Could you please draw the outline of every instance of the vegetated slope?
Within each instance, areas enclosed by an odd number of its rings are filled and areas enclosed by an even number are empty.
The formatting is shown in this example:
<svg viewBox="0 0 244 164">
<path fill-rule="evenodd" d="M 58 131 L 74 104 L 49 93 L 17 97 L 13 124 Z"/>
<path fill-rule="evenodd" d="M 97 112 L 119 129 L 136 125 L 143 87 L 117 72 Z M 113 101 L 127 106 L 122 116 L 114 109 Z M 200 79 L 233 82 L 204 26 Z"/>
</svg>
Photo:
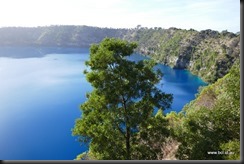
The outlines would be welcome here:
<svg viewBox="0 0 244 164">
<path fill-rule="evenodd" d="M 140 28 L 134 31 L 130 30 L 124 38 L 124 39 L 133 41 L 137 41 L 139 45 L 138 51 L 151 57 L 155 59 L 159 62 L 173 67 L 179 69 L 188 69 L 193 73 L 199 76 L 204 80 L 211 83 L 222 77 L 227 74 L 236 59 L 239 58 L 240 52 L 240 35 L 225 31 L 219 32 L 211 30 L 204 30 L 199 32 L 192 29 L 190 30 L 185 30 L 174 28 L 165 29 L 159 28 L 150 29 L 144 28 Z"/>
<path fill-rule="evenodd" d="M 98 43 L 106 37 L 111 37 L 123 39 L 130 41 L 136 41 L 139 45 L 137 51 L 141 53 L 149 56 L 161 63 L 171 66 L 178 69 L 187 69 L 199 76 L 204 80 L 211 83 L 222 77 L 228 73 L 235 60 L 240 56 L 240 35 L 225 31 L 219 32 L 211 30 L 204 30 L 199 32 L 193 29 L 188 30 L 173 28 L 165 29 L 154 27 L 156 28 L 146 28 L 138 26 L 138 27 L 131 29 L 123 29 L 103 28 L 87 26 L 47 26 L 45 27 L 35 27 L 31 28 L 23 27 L 10 27 L 0 28 L 0 46 L 7 45 L 17 45 L 62 46 L 88 47 L 93 43 Z"/>
<path fill-rule="evenodd" d="M 240 65 L 238 60 L 228 74 L 213 84 L 203 88 L 195 100 L 194 100 L 184 107 L 183 111 L 177 114 L 174 111 L 167 115 L 168 120 L 170 121 L 170 125 L 173 137 L 180 143 L 176 155 L 177 159 L 211 160 L 214 159 L 225 159 L 240 160 Z"/>
</svg>

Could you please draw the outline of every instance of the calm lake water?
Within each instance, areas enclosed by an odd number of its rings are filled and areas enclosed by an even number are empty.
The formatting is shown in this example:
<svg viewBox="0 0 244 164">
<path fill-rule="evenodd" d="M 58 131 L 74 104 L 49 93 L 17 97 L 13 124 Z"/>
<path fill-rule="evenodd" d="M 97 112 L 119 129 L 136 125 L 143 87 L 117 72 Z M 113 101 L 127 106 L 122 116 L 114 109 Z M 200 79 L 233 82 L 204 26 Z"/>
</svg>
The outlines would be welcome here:
<svg viewBox="0 0 244 164">
<path fill-rule="evenodd" d="M 71 134 L 71 129 L 73 128 L 75 121 L 80 115 L 79 105 L 86 100 L 85 93 L 92 90 L 92 88 L 83 75 L 83 70 L 86 68 L 84 62 L 89 58 L 89 50 L 80 48 L 61 48 L 51 47 L 47 48 L 27 47 L 0 47 L 0 160 L 72 160 L 80 153 L 88 149 L 82 145 Z M 176 70 L 164 65 L 157 65 L 157 67 L 163 71 L 164 76 L 161 82 L 163 83 L 162 89 L 167 93 L 173 93 L 174 99 L 171 110 L 179 112 L 185 104 L 194 99 L 199 86 L 206 85 L 201 79 L 184 70 Z M 135 60 L 145 59 L 142 55 L 135 54 L 129 58 Z"/>
</svg>

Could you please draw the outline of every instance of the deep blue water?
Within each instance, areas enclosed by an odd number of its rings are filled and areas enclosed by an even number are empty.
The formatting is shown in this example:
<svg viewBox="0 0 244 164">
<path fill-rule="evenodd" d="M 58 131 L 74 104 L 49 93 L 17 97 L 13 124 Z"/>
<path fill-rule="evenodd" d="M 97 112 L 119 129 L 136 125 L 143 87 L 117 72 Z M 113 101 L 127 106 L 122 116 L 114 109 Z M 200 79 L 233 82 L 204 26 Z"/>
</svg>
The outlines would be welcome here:
<svg viewBox="0 0 244 164">
<path fill-rule="evenodd" d="M 63 48 L 51 47 L 47 48 L 29 47 L 0 47 L 0 160 L 72 160 L 80 153 L 88 149 L 84 146 L 80 146 L 80 144 L 71 134 L 71 129 L 73 128 L 75 121 L 80 115 L 79 105 L 86 100 L 85 93 L 92 90 L 90 85 L 85 79 L 83 72 L 85 68 L 84 62 L 89 58 L 89 49 L 73 48 Z M 157 68 L 161 69 L 164 74 L 162 81 L 162 88 L 165 93 L 174 93 L 174 101 L 172 105 L 172 110 L 179 112 L 185 104 L 194 99 L 199 86 L 206 85 L 202 80 L 185 70 L 176 70 L 164 65 L 157 65 Z M 136 54 L 129 58 L 135 60 L 143 59 L 146 57 Z"/>
</svg>

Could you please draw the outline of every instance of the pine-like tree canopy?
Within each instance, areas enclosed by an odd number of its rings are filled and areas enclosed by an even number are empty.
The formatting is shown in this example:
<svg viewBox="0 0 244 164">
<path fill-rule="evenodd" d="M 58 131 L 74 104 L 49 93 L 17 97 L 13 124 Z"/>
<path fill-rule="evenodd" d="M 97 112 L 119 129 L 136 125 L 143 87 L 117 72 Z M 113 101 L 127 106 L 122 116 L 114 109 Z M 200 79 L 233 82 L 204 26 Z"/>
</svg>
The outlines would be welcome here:
<svg viewBox="0 0 244 164">
<path fill-rule="evenodd" d="M 156 150 L 144 149 L 148 146 L 143 141 L 151 135 L 157 140 L 157 135 L 153 134 L 149 134 L 150 129 L 160 129 L 160 138 L 165 131 L 165 136 L 169 135 L 165 127 L 166 123 L 164 117 L 159 117 L 160 113 L 153 115 L 154 110 L 160 111 L 163 116 L 162 111 L 170 107 L 172 102 L 173 96 L 163 92 L 156 86 L 160 81 L 163 75 L 159 70 L 155 70 L 154 67 L 157 64 L 152 60 L 145 60 L 137 62 L 128 60 L 128 56 L 132 55 L 138 44 L 132 43 L 118 39 L 110 38 L 105 38 L 101 43 L 92 45 L 90 49 L 90 58 L 86 63 L 88 70 L 84 72 L 88 81 L 93 87 L 93 91 L 87 94 L 87 101 L 82 104 L 80 108 L 82 112 L 81 118 L 77 119 L 73 131 L 73 135 L 79 136 L 81 142 L 89 143 L 89 151 L 88 155 L 90 159 L 110 159 L 117 160 L 150 158 L 156 158 Z M 145 156 L 145 153 L 151 154 Z"/>
</svg>

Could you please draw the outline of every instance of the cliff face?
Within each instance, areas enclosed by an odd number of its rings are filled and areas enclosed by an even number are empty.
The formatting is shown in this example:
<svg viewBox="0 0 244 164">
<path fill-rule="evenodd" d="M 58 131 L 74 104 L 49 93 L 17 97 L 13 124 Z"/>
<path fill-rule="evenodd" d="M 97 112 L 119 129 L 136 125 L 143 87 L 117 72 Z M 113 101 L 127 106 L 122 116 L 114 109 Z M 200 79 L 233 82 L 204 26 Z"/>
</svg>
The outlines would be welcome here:
<svg viewBox="0 0 244 164">
<path fill-rule="evenodd" d="M 159 62 L 170 66 L 177 69 L 188 69 L 193 73 L 199 76 L 207 82 L 213 82 L 227 74 L 236 59 L 240 57 L 240 35 L 232 33 L 225 31 L 219 32 L 211 30 L 204 30 L 199 32 L 194 30 L 185 30 L 173 28 L 167 29 L 155 28 L 157 29 L 149 29 L 141 28 L 143 29 L 138 29 L 133 32 L 127 33 L 124 38 L 128 40 L 140 42 L 139 43 L 138 51 L 151 57 L 155 59 Z"/>
<path fill-rule="evenodd" d="M 98 43 L 106 37 L 114 37 L 138 42 L 138 47 L 137 51 L 143 54 L 147 55 L 161 63 L 165 64 L 177 69 L 187 69 L 200 77 L 207 82 L 213 82 L 227 74 L 230 68 L 236 59 L 240 57 L 240 35 L 225 31 L 219 32 L 211 30 L 204 30 L 199 32 L 195 30 L 186 30 L 174 28 L 165 29 L 159 28 L 147 28 L 139 27 L 132 29 L 122 29 L 102 28 L 86 26 L 48 26 L 46 27 L 27 28 L 21 27 L 14 27 L 0 28 L 0 46 L 22 45 L 47 46 L 65 46 L 88 47 L 94 43 Z"/>
</svg>

